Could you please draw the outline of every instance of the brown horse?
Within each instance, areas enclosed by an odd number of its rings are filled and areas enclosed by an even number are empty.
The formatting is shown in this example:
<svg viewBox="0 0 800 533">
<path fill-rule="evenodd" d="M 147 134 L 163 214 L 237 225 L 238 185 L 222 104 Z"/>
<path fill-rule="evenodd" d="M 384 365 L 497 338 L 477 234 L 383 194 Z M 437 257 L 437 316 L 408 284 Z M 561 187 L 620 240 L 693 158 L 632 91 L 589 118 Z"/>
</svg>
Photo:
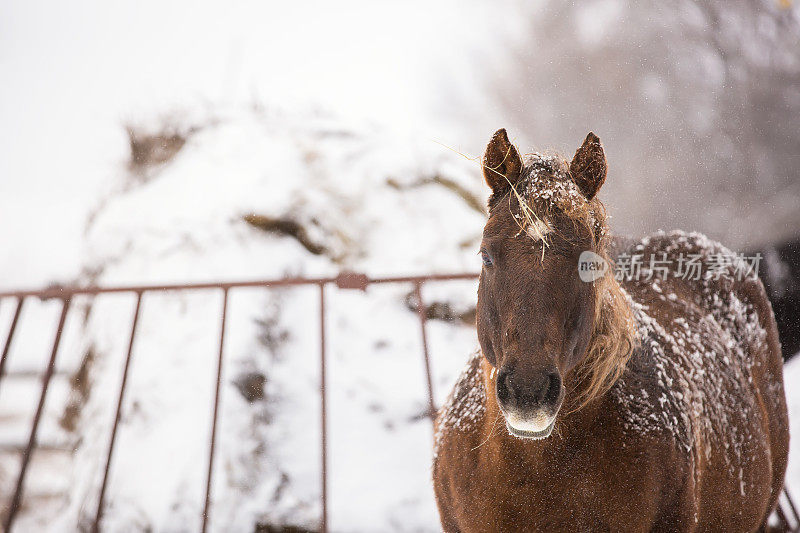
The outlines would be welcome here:
<svg viewBox="0 0 800 533">
<path fill-rule="evenodd" d="M 433 469 L 434 486 L 443 529 L 448 532 L 530 531 L 754 531 L 765 528 L 783 485 L 789 440 L 780 345 L 770 304 L 759 278 L 743 270 L 743 259 L 699 234 L 661 233 L 632 244 L 609 238 L 604 210 L 596 195 L 606 176 L 606 159 L 598 137 L 590 133 L 569 164 L 561 157 L 535 154 L 523 160 L 502 129 L 490 141 L 484 159 L 484 177 L 492 192 L 481 249 L 484 264 L 478 292 L 477 326 L 481 352 L 472 357 L 437 419 Z M 642 256 L 639 276 L 602 273 L 616 256 L 618 273 L 624 257 Z M 688 263 L 715 267 L 686 276 Z"/>
</svg>

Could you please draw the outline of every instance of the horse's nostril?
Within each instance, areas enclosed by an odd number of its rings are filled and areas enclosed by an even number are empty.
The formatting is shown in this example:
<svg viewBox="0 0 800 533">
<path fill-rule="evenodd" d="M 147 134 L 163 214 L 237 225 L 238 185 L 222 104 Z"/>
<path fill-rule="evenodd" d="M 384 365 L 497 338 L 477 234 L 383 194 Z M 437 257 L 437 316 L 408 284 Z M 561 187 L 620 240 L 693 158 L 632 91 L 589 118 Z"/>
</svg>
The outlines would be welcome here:
<svg viewBox="0 0 800 533">
<path fill-rule="evenodd" d="M 535 382 L 530 391 L 528 401 L 534 406 L 542 404 L 547 396 L 551 388 L 552 382 L 550 378 L 550 374 L 541 375 Z"/>
<path fill-rule="evenodd" d="M 546 389 L 541 396 L 541 401 L 544 403 L 555 403 L 560 395 L 561 381 L 560 375 L 556 372 L 551 372 L 548 376 Z"/>
<path fill-rule="evenodd" d="M 519 375 L 508 369 L 502 368 L 497 375 L 497 398 L 504 406 L 525 409 L 535 409 L 554 404 L 558 401 L 561 390 L 561 378 L 557 371 L 537 373 L 534 378 Z"/>
<path fill-rule="evenodd" d="M 503 403 L 505 403 L 509 401 L 511 397 L 510 380 L 511 373 L 506 368 L 502 368 L 498 373 L 497 380 L 497 395 L 499 400 Z"/>
</svg>

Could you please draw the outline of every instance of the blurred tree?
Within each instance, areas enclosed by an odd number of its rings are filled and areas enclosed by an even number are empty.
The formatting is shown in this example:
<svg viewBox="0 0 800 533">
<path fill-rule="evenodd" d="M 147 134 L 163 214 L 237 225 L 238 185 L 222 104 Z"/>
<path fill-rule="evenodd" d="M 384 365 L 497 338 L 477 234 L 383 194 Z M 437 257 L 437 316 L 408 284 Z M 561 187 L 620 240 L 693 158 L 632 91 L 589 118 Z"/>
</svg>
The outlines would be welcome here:
<svg viewBox="0 0 800 533">
<path fill-rule="evenodd" d="M 528 11 L 529 31 L 511 46 L 514 66 L 497 77 L 493 87 L 514 130 L 523 134 L 515 140 L 523 147 L 545 142 L 570 154 L 589 129 L 597 132 L 606 146 L 612 172 L 605 193 L 618 230 L 635 233 L 675 227 L 701 230 L 735 248 L 782 240 L 800 232 L 800 64 L 800 9 L 778 0 L 684 1 L 671 2 L 615 0 L 569 3 L 550 0 Z"/>
</svg>

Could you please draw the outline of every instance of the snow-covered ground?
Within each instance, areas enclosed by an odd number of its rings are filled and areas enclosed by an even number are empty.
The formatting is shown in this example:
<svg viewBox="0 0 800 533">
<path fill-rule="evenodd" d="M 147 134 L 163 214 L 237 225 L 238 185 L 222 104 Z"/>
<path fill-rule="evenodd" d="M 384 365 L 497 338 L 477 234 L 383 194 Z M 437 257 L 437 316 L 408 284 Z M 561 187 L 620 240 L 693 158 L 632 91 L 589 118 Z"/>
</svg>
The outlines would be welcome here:
<svg viewBox="0 0 800 533">
<path fill-rule="evenodd" d="M 510 35 L 516 26 L 492 18 L 496 2 L 371 2 L 351 0 L 334 4 L 311 1 L 282 4 L 155 2 L 111 6 L 83 0 L 68 6 L 45 2 L 5 3 L 0 18 L 0 66 L 6 74 L 0 92 L 0 229 L 5 251 L 0 258 L 0 287 L 42 286 L 55 281 L 108 284 L 333 274 L 344 268 L 389 275 L 478 269 L 475 247 L 483 217 L 463 195 L 486 199 L 476 165 L 447 147 L 476 156 L 498 120 L 477 73 L 499 45 L 498 34 Z M 420 416 L 427 404 L 417 318 L 405 302 L 412 287 L 386 286 L 359 293 L 329 293 L 331 525 L 339 531 L 436 530 L 436 516 L 428 479 L 430 423 Z M 315 525 L 319 512 L 317 293 L 313 288 L 276 291 L 231 291 L 213 515 L 215 530 L 251 530 L 255 522 Z M 110 530 L 196 531 L 202 506 L 221 296 L 211 293 L 145 296 L 107 500 L 106 524 Z M 126 295 L 73 302 L 40 432 L 43 450 L 32 460 L 18 529 L 72 530 L 93 515 L 134 302 Z M 35 404 L 38 371 L 44 366 L 58 310 L 58 303 L 28 301 L 25 307 L 0 392 L 0 441 L 8 446 L 23 444 Z M 442 398 L 462 361 L 476 346 L 472 328 L 433 321 L 429 331 L 437 395 Z M 163 125 L 188 133 L 186 143 L 168 164 L 131 173 L 127 123 L 153 134 Z M 272 217 L 291 216 L 324 251 L 313 254 L 294 238 L 262 232 L 241 219 L 249 213 Z M 475 284 L 450 283 L 427 288 L 425 296 L 469 308 Z M 18 456 L 4 451 L 0 456 L 0 491 L 8 495 L 16 476 Z M 247 380 L 265 379 L 263 399 L 248 401 L 239 386 Z M 4 340 L 15 302 L 1 301 L 0 335 Z"/>
<path fill-rule="evenodd" d="M 800 438 L 797 437 L 800 433 L 800 352 L 784 367 L 784 381 L 787 399 L 790 421 L 790 454 L 786 480 L 786 485 L 795 499 L 800 495 Z"/>
<path fill-rule="evenodd" d="M 476 248 L 484 220 L 479 204 L 486 199 L 476 163 L 438 145 L 317 114 L 287 116 L 278 110 L 248 110 L 219 114 L 198 129 L 171 161 L 132 176 L 100 201 L 88 227 L 83 280 L 105 285 L 153 281 L 274 278 L 290 275 L 321 276 L 352 268 L 375 276 L 402 273 L 478 271 Z M 371 287 L 366 294 L 329 290 L 330 516 L 332 528 L 343 531 L 436 530 L 437 519 L 429 479 L 431 436 L 417 316 L 407 304 L 411 286 Z M 256 523 L 315 525 L 319 515 L 318 293 L 314 287 L 273 291 L 247 289 L 231 291 L 212 523 L 220 530 L 250 531 Z M 105 526 L 111 531 L 125 531 L 132 527 L 169 531 L 197 530 L 201 515 L 221 302 L 218 291 L 148 295 L 144 298 L 122 422 L 106 499 Z M 120 296 L 79 302 L 73 310 L 58 368 L 68 375 L 88 364 L 88 380 L 73 390 L 56 388 L 47 405 L 41 441 L 75 449 L 71 456 L 36 460 L 37 471 L 49 470 L 48 478 L 32 481 L 30 503 L 19 519 L 20 529 L 68 530 L 93 518 L 127 339 L 125 330 L 133 309 L 133 298 Z M 473 327 L 432 320 L 430 332 L 437 400 L 442 401 L 465 358 L 477 346 Z M 308 240 L 326 248 L 313 254 L 294 237 L 262 230 L 244 220 L 250 215 L 291 220 L 306 229 Z M 475 283 L 449 282 L 426 289 L 426 298 L 466 311 L 474 298 Z M 21 440 L 27 420 L 21 401 L 8 402 L 11 389 L 1 389 L 0 404 L 19 421 L 3 428 L 3 438 Z M 31 364 L 23 340 L 14 346 L 9 363 L 11 373 Z M 263 397 L 249 400 L 239 386 L 246 379 L 265 379 Z M 47 309 L 49 317 L 23 314 L 23 323 L 45 330 L 57 309 Z M 72 428 L 63 422 L 67 405 L 79 411 Z M 15 461 L 6 461 L 6 487 L 12 480 Z M 45 355 L 47 338 L 34 350 Z"/>
</svg>

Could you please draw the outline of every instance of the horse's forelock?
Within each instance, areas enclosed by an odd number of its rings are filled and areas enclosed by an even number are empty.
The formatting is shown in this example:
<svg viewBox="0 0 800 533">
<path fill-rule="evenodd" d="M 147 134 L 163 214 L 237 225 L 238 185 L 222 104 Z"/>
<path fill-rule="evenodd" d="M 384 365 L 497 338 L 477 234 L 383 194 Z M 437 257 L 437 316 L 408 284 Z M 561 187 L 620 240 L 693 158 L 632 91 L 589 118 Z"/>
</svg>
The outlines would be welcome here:
<svg viewBox="0 0 800 533">
<path fill-rule="evenodd" d="M 517 181 L 511 184 L 499 195 L 493 194 L 489 201 L 490 214 L 497 205 L 510 205 L 517 221 L 529 218 L 536 220 L 552 215 L 556 210 L 575 222 L 589 228 L 597 245 L 607 233 L 605 210 L 603 204 L 595 197 L 590 201 L 584 196 L 570 175 L 569 164 L 563 157 L 557 154 L 544 154 L 534 153 L 525 155 L 524 166 Z M 524 214 L 526 210 L 531 216 L 520 216 L 517 210 Z M 499 202 L 508 198 L 508 202 Z"/>
</svg>

